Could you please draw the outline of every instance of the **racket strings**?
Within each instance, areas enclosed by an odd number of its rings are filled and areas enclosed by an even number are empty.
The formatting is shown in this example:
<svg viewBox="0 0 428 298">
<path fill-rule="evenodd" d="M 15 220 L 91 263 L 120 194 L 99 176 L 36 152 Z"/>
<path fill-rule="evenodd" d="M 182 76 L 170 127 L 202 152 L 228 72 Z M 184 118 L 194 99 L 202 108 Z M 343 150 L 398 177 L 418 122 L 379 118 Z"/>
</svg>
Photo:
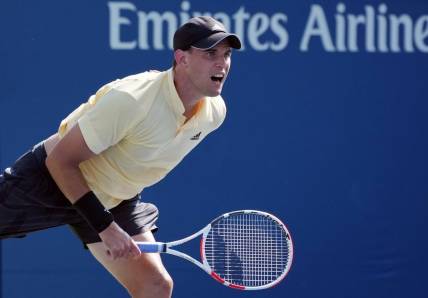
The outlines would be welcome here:
<svg viewBox="0 0 428 298">
<path fill-rule="evenodd" d="M 234 284 L 250 287 L 255 287 L 268 284 L 278 279 L 284 272 L 289 265 L 291 257 L 291 249 L 288 234 L 281 225 L 271 218 L 265 215 L 248 213 L 241 213 L 223 218 L 212 224 L 211 230 L 207 236 L 205 244 L 205 254 L 207 261 L 212 269 L 225 280 Z"/>
</svg>

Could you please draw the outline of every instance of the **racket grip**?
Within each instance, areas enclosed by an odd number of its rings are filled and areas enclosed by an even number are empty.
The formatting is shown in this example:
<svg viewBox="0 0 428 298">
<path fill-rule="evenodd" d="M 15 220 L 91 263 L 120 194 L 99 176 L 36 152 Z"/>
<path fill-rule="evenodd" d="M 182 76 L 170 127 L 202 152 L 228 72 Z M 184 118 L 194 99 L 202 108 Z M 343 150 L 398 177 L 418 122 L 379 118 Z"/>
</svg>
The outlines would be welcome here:
<svg viewBox="0 0 428 298">
<path fill-rule="evenodd" d="M 145 243 L 139 242 L 137 244 L 141 252 L 146 253 L 156 253 L 165 252 L 166 250 L 166 244 L 161 242 L 151 242 Z"/>
</svg>

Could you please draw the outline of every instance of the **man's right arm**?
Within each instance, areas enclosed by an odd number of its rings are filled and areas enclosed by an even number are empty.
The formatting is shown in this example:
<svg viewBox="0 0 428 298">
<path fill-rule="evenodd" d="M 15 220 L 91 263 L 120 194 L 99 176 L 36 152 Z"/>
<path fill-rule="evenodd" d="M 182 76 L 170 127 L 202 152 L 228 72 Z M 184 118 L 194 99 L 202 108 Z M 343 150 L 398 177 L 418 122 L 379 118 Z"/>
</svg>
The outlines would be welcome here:
<svg viewBox="0 0 428 298">
<path fill-rule="evenodd" d="M 55 146 L 46 159 L 46 165 L 52 177 L 67 199 L 74 205 L 82 198 L 88 195 L 91 191 L 86 182 L 79 168 L 80 163 L 95 156 L 95 154 L 90 150 L 85 141 L 78 124 L 76 124 Z M 101 231 L 97 231 L 107 250 L 106 252 L 114 259 L 122 257 L 134 257 L 139 256 L 140 252 L 137 246 L 130 236 L 124 231 L 113 221 L 109 226 Z"/>
</svg>

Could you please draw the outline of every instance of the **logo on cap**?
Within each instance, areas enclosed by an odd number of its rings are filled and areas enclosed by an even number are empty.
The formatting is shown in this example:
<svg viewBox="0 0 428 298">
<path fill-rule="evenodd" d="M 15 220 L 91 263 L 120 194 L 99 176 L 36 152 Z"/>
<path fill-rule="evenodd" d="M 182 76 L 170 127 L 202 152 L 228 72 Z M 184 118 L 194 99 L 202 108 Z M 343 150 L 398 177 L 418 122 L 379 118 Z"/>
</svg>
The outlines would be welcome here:
<svg viewBox="0 0 428 298">
<path fill-rule="evenodd" d="M 220 31 L 225 32 L 224 28 L 223 28 L 218 24 L 215 23 L 212 28 L 213 31 Z"/>
</svg>

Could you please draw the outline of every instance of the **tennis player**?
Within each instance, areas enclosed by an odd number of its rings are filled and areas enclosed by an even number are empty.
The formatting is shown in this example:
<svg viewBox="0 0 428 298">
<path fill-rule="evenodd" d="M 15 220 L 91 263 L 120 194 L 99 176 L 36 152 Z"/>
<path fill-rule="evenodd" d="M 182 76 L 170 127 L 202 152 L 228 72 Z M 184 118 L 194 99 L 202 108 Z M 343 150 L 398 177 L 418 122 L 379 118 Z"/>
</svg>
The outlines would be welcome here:
<svg viewBox="0 0 428 298">
<path fill-rule="evenodd" d="M 141 254 L 134 241 L 154 241 L 158 211 L 154 205 L 140 201 L 140 193 L 144 188 L 157 182 L 167 175 L 206 135 L 220 126 L 225 117 L 226 107 L 220 94 L 230 68 L 232 49 L 239 49 L 242 45 L 237 35 L 227 32 L 224 25 L 210 17 L 203 16 L 190 19 L 175 32 L 173 43 L 174 51 L 174 67 L 163 72 L 151 71 L 129 76 L 106 84 L 61 122 L 58 132 L 35 146 L 21 157 L 0 176 L 0 238 L 22 237 L 31 232 L 68 224 L 100 263 L 126 288 L 132 297 L 171 297 L 173 281 L 164 267 L 158 254 Z"/>
</svg>

